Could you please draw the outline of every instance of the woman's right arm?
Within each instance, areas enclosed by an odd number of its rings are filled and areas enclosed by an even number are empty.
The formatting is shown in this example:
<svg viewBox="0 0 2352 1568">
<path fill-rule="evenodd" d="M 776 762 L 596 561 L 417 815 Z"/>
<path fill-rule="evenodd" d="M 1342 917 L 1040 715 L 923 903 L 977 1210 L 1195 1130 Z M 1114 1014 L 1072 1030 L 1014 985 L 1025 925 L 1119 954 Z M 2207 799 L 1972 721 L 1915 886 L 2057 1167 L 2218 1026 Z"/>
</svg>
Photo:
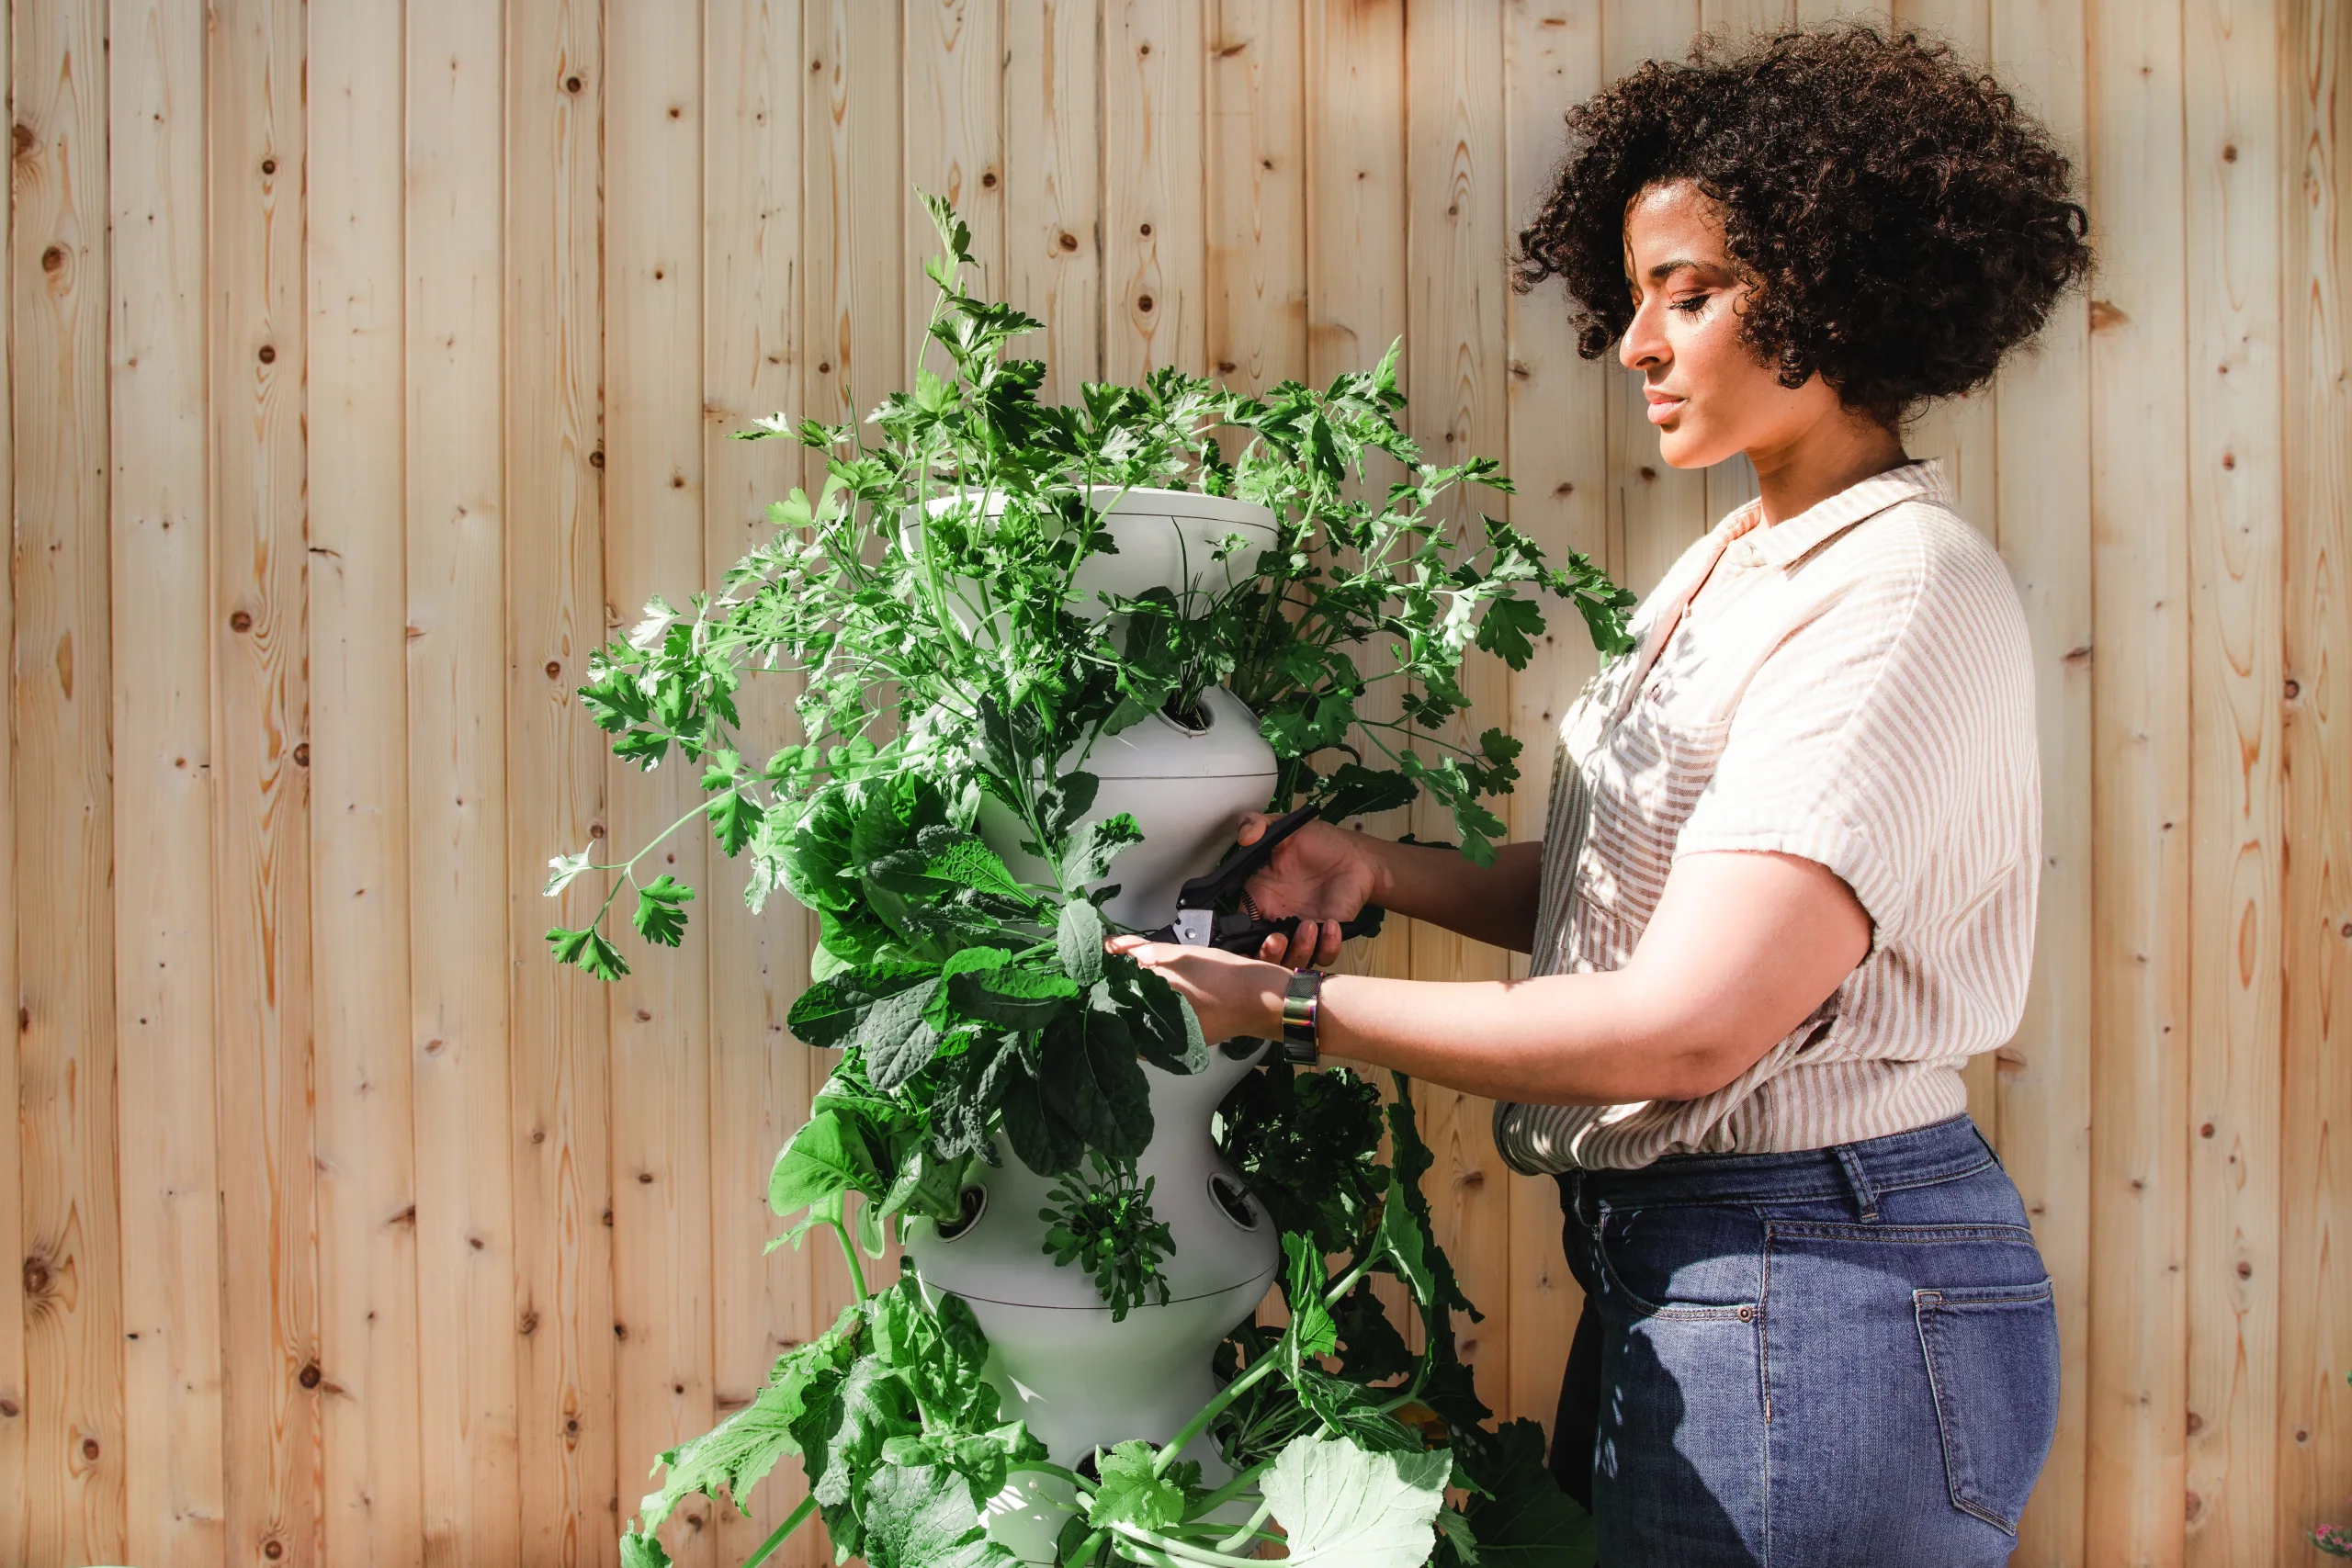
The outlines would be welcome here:
<svg viewBox="0 0 2352 1568">
<path fill-rule="evenodd" d="M 1259 913 L 1270 918 L 1300 917 L 1299 928 L 1287 942 L 1280 936 L 1270 938 L 1258 956 L 1296 967 L 1334 964 L 1340 949 L 1339 925 L 1370 904 L 1498 946 L 1523 952 L 1532 947 L 1541 875 L 1542 844 L 1534 840 L 1501 846 L 1489 866 L 1476 866 L 1451 847 L 1396 843 L 1318 821 L 1307 824 L 1276 848 L 1267 867 L 1251 879 L 1247 889 Z M 1236 839 L 1242 844 L 1255 843 L 1270 818 L 1254 814 L 1244 818 Z"/>
</svg>

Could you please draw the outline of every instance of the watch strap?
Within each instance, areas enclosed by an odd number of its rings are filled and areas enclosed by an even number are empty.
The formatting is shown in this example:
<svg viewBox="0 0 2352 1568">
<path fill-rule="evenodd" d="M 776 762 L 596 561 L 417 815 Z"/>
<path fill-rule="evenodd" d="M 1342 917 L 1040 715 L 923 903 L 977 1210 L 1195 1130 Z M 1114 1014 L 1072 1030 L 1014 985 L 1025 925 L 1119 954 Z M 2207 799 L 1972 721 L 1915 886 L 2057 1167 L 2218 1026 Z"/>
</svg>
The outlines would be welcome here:
<svg viewBox="0 0 2352 1568">
<path fill-rule="evenodd" d="M 1287 985 L 1282 1010 L 1283 1032 L 1282 1044 L 1283 1059 L 1297 1065 L 1314 1065 L 1319 1061 L 1318 1029 L 1319 995 L 1324 975 L 1320 970 L 1304 969 L 1295 972 Z"/>
</svg>

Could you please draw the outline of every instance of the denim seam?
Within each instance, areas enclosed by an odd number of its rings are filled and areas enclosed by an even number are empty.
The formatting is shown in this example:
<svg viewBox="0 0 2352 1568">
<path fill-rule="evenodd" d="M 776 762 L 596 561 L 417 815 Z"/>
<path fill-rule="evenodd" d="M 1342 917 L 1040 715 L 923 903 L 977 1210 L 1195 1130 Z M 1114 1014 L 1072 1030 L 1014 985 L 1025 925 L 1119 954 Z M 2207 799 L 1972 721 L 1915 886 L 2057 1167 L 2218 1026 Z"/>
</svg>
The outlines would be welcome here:
<svg viewBox="0 0 2352 1568">
<path fill-rule="evenodd" d="M 1611 1211 L 1604 1206 L 1598 1224 L 1592 1228 L 1594 1256 L 1602 1277 L 1636 1309 L 1638 1315 L 1677 1321 L 1736 1321 L 1760 1322 L 1761 1302 L 1722 1304 L 1696 1304 L 1678 1305 L 1652 1303 L 1628 1287 L 1610 1258 L 1606 1246 L 1606 1224 Z"/>
<path fill-rule="evenodd" d="M 1944 1310 L 1944 1291 L 1928 1289 L 1914 1290 L 1915 1321 L 1934 1404 L 1946 1463 L 1948 1497 L 1954 1507 L 1992 1525 L 2014 1539 L 2018 1533 L 2018 1521 L 2006 1519 L 1962 1495 L 1960 1478 L 1954 1470 L 1953 1456 L 1957 1451 L 1960 1470 L 1969 1470 L 1968 1444 L 1946 1413 L 1944 1393 L 1930 1340 L 1929 1313 Z M 2019 1304 L 2031 1304 L 2030 1301 L 2012 1298 Z"/>
<path fill-rule="evenodd" d="M 1787 1190 L 1734 1188 L 1729 1190 L 1706 1192 L 1687 1197 L 1653 1197 L 1634 1193 L 1634 1201 L 1619 1206 L 1648 1209 L 1695 1206 L 1720 1206 L 1843 1201 L 1851 1198 L 1853 1192 L 1841 1178 L 1830 1185 Z M 1996 1165 L 1987 1158 L 1965 1168 L 1917 1175 L 1908 1179 L 1889 1181 L 1871 1180 L 1872 1190 L 1879 1195 L 1944 1184 L 1978 1175 Z"/>
<path fill-rule="evenodd" d="M 1968 1224 L 1894 1225 L 1834 1222 L 1766 1219 L 1768 1235 L 1822 1240 L 1844 1240 L 1922 1245 L 1933 1245 L 1969 1240 L 2001 1241 L 2034 1245 L 2034 1239 L 2030 1227 L 1999 1224 Z"/>
</svg>

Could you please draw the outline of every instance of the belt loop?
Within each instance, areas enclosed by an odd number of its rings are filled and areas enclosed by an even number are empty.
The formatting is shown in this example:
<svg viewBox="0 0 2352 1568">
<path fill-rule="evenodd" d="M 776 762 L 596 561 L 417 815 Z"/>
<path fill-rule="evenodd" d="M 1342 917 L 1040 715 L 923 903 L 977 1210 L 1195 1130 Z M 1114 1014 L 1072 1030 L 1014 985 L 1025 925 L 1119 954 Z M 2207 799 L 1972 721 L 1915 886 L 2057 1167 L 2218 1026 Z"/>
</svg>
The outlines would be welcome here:
<svg viewBox="0 0 2352 1568">
<path fill-rule="evenodd" d="M 1875 1224 L 1879 1217 L 1876 1192 L 1864 1169 L 1859 1153 L 1851 1144 L 1839 1144 L 1834 1149 L 1858 1208 L 1860 1221 L 1865 1224 Z"/>
</svg>

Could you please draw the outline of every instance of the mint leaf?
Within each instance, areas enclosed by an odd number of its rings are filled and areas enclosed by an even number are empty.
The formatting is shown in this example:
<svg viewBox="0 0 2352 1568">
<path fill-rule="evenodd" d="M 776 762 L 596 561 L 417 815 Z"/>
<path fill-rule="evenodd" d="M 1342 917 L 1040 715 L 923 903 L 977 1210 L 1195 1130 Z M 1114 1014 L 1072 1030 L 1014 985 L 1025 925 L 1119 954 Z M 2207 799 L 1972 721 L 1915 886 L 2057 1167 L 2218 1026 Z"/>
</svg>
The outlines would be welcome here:
<svg viewBox="0 0 2352 1568">
<path fill-rule="evenodd" d="M 1435 1547 L 1435 1517 L 1442 1503 L 1453 1460 L 1444 1450 L 1406 1454 L 1371 1453 L 1343 1438 L 1306 1435 L 1283 1448 L 1262 1482 L 1262 1494 L 1288 1538 L 1288 1562 L 1295 1568 L 1420 1568 Z"/>
<path fill-rule="evenodd" d="M 543 893 L 548 897 L 556 897 L 575 878 L 592 869 L 590 850 L 584 849 L 575 854 L 553 857 L 548 862 L 551 871 L 543 886 Z"/>
</svg>

